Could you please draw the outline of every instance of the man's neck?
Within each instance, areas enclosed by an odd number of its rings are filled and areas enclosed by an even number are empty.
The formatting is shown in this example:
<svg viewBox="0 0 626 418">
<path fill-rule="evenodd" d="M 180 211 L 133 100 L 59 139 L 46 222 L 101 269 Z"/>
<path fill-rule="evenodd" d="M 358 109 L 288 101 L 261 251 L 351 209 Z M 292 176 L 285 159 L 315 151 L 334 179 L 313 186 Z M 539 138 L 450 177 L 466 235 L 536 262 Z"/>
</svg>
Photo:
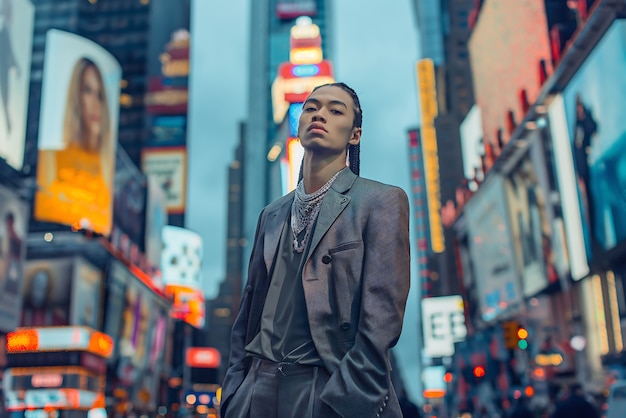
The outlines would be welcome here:
<svg viewBox="0 0 626 418">
<path fill-rule="evenodd" d="M 304 186 L 307 194 L 313 193 L 317 191 L 337 173 L 346 167 L 345 158 L 345 154 L 342 158 L 337 158 L 330 161 L 319 161 L 311 158 L 307 159 L 305 155 L 303 175 Z"/>
</svg>

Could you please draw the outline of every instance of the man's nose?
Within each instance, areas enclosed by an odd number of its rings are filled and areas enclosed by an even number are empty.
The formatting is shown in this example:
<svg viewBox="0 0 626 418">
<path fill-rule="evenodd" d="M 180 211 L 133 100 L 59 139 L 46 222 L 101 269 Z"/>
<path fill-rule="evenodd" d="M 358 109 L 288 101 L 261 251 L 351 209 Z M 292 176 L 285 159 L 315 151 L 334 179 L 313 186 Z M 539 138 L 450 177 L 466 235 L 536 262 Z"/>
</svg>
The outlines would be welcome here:
<svg viewBox="0 0 626 418">
<path fill-rule="evenodd" d="M 326 122 L 326 120 L 322 113 L 321 112 L 323 111 L 319 110 L 315 112 L 312 118 L 313 121 L 317 121 Z"/>
</svg>

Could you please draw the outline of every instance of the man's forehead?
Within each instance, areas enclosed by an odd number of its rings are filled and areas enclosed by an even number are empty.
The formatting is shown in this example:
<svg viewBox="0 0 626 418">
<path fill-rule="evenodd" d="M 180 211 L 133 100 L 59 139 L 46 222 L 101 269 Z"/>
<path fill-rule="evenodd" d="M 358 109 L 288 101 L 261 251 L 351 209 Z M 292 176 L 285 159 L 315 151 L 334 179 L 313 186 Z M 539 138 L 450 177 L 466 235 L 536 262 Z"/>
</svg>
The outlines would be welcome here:
<svg viewBox="0 0 626 418">
<path fill-rule="evenodd" d="M 335 86 L 323 86 L 318 89 L 309 95 L 306 101 L 315 101 L 319 102 L 323 101 L 328 102 L 337 102 L 342 104 L 347 107 L 352 103 L 352 99 L 350 95 L 345 91 L 339 87 Z"/>
</svg>

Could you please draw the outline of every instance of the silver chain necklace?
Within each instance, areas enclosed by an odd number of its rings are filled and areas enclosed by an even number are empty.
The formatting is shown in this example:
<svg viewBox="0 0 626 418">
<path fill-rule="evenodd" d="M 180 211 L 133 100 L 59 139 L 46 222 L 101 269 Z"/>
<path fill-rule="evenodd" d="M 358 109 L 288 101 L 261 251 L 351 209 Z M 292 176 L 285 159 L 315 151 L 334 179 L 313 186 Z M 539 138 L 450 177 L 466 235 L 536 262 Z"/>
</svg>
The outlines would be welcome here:
<svg viewBox="0 0 626 418">
<path fill-rule="evenodd" d="M 318 214 L 324 197 L 341 170 L 340 170 L 319 189 L 315 192 L 307 195 L 304 186 L 303 179 L 299 182 L 295 190 L 295 195 L 291 210 L 291 226 L 294 239 L 293 243 L 295 252 L 302 253 L 307 242 L 314 222 Z M 306 230 L 302 241 L 298 243 L 298 235 L 304 230 Z"/>
</svg>

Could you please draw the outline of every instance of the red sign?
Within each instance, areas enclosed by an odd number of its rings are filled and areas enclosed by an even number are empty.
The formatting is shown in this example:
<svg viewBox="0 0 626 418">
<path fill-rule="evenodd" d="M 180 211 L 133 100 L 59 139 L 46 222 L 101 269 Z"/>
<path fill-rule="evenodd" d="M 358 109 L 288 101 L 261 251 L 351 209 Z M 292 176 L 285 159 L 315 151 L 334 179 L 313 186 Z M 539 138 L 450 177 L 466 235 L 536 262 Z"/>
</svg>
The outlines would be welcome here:
<svg viewBox="0 0 626 418">
<path fill-rule="evenodd" d="M 300 16 L 315 16 L 317 13 L 317 6 L 315 0 L 293 0 L 289 1 L 279 1 L 276 6 L 276 15 L 281 19 L 292 19 L 296 18 Z"/>
<path fill-rule="evenodd" d="M 186 363 L 189 367 L 200 368 L 218 368 L 221 362 L 221 357 L 219 352 L 217 349 L 209 347 L 189 347 L 186 352 Z"/>
</svg>

